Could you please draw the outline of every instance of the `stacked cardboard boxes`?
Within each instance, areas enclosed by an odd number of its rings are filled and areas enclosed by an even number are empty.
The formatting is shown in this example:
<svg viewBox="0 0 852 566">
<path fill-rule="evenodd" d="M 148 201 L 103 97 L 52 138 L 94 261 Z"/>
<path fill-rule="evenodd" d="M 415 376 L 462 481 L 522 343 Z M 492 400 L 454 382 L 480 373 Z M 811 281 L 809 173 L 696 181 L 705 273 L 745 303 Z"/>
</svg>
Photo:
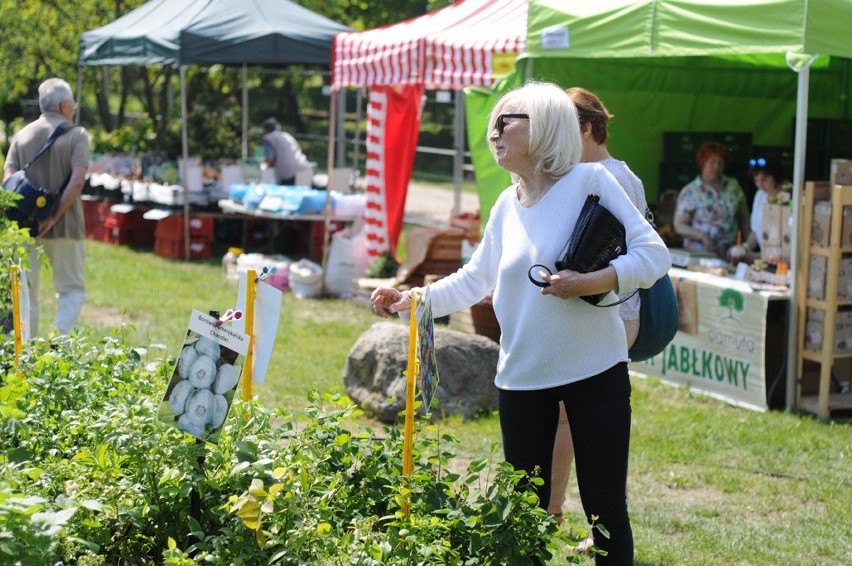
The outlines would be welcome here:
<svg viewBox="0 0 852 566">
<path fill-rule="evenodd" d="M 766 203 L 763 209 L 761 257 L 766 260 L 776 260 L 781 259 L 789 261 L 791 253 L 791 223 L 792 209 L 788 204 Z"/>
<path fill-rule="evenodd" d="M 835 317 L 834 348 L 833 353 L 852 353 L 852 311 L 848 310 L 838 311 Z M 805 347 L 810 350 L 817 351 L 821 350 L 823 342 L 825 318 L 825 313 L 822 309 L 808 308 L 806 322 Z"/>
<path fill-rule="evenodd" d="M 842 159 L 832 159 L 830 165 L 830 178 L 831 184 L 852 185 L 852 160 Z"/>
</svg>

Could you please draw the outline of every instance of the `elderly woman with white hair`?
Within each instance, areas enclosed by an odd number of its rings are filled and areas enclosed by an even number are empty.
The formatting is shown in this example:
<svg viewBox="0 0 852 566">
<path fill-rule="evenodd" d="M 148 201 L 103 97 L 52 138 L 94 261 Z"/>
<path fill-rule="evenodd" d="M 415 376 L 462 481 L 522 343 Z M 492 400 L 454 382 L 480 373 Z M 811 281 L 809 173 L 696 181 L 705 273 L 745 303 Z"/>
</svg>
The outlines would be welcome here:
<svg viewBox="0 0 852 566">
<path fill-rule="evenodd" d="M 597 564 L 631 564 L 633 559 L 633 541 L 626 501 L 626 487 L 631 415 L 626 334 L 616 308 L 598 308 L 579 298 L 583 296 L 650 286 L 670 268 L 670 255 L 663 242 L 613 177 L 598 163 L 580 163 L 582 143 L 576 108 L 568 95 L 554 84 L 532 83 L 506 94 L 497 102 L 489 118 L 489 142 L 497 163 L 512 174 L 514 183 L 501 193 L 491 212 L 483 237 L 468 263 L 457 272 L 430 285 L 432 316 L 440 317 L 475 304 L 493 290 L 493 306 L 502 332 L 495 384 L 499 391 L 499 409 L 505 459 L 517 469 L 538 474 L 544 482 L 537 490 L 543 508 L 550 498 L 551 461 L 561 402 L 565 403 L 575 441 L 575 458 L 580 495 L 587 519 L 595 515 L 611 536 L 596 538 L 597 546 L 608 554 L 596 556 Z M 565 269 L 552 274 L 538 273 L 550 285 L 540 288 L 529 283 L 528 272 L 535 264 L 553 265 L 574 227 L 587 195 L 592 193 L 625 227 L 627 251 L 601 270 L 585 274 Z M 371 298 L 375 312 L 382 317 L 411 309 L 410 295 L 391 288 L 377 288 Z M 607 303 L 616 297 L 609 293 Z"/>
</svg>

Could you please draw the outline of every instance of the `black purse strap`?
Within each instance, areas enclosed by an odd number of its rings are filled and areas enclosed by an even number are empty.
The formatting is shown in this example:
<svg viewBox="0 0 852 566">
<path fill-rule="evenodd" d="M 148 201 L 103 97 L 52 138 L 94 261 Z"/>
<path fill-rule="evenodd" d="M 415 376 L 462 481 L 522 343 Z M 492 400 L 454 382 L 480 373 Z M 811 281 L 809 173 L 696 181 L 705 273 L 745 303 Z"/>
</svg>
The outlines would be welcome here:
<svg viewBox="0 0 852 566">
<path fill-rule="evenodd" d="M 50 136 L 36 154 L 24 167 L 25 172 L 29 167 L 29 166 L 45 153 L 54 143 L 58 138 L 68 131 L 76 126 L 69 127 L 65 124 L 60 124 L 51 134 Z"/>
<path fill-rule="evenodd" d="M 546 266 L 542 264 L 535 264 L 528 269 L 528 278 L 530 282 L 539 287 L 544 288 L 550 286 L 550 283 L 546 281 L 536 279 L 533 274 L 533 269 L 538 267 L 545 271 L 550 275 L 554 273 Z M 617 301 L 603 305 L 598 304 L 594 304 L 591 306 L 600 307 L 610 307 L 618 305 L 628 300 L 636 294 L 640 290 L 637 288 L 627 296 Z"/>
</svg>

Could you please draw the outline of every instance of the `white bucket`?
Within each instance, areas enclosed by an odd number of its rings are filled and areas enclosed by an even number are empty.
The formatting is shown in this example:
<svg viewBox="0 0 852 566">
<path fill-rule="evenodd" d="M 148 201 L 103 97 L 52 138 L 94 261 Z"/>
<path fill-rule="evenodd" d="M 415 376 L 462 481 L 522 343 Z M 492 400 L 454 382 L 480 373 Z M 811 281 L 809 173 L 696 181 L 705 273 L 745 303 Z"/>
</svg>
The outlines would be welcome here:
<svg viewBox="0 0 852 566">
<path fill-rule="evenodd" d="M 289 265 L 289 285 L 291 290 L 297 298 L 303 298 L 314 297 L 320 295 L 322 290 L 322 267 L 319 265 L 307 259 L 303 259 Z"/>
<path fill-rule="evenodd" d="M 291 281 L 289 285 L 291 291 L 297 298 L 301 299 L 315 297 L 319 296 L 321 293 L 322 285 L 321 281 L 314 283 L 295 283 Z"/>
</svg>

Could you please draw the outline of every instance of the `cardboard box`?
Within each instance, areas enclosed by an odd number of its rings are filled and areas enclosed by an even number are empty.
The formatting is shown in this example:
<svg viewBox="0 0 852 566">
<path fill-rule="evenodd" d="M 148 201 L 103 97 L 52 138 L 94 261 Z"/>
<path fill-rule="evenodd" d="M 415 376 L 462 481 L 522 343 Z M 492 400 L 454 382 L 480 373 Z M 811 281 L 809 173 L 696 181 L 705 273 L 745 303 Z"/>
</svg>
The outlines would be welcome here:
<svg viewBox="0 0 852 566">
<path fill-rule="evenodd" d="M 852 207 L 847 206 L 843 208 L 842 218 L 841 239 L 840 247 L 848 247 L 852 248 Z"/>
<path fill-rule="evenodd" d="M 827 266 L 827 257 L 814 255 L 811 255 L 808 276 L 808 297 L 821 300 L 825 298 L 825 286 Z"/>
<path fill-rule="evenodd" d="M 829 242 L 831 217 L 831 201 L 820 200 L 815 202 L 813 214 L 813 224 L 811 230 L 811 243 L 818 246 L 827 247 Z"/>
<path fill-rule="evenodd" d="M 783 249 L 781 245 L 773 246 L 764 245 L 761 249 L 761 258 L 768 261 L 776 261 L 782 259 Z"/>
<path fill-rule="evenodd" d="M 830 180 L 832 185 L 838 184 L 843 185 L 852 185 L 852 160 L 842 159 L 832 159 L 830 169 Z"/>
<path fill-rule="evenodd" d="M 852 311 L 847 310 L 845 311 L 837 311 L 835 318 L 836 322 L 843 325 L 852 327 Z M 817 309 L 808 309 L 811 310 L 819 310 Z"/>
<path fill-rule="evenodd" d="M 806 349 L 814 351 L 820 351 L 822 347 L 824 332 L 824 311 L 812 308 L 808 308 L 806 318 L 805 345 Z"/>
<path fill-rule="evenodd" d="M 781 258 L 787 260 L 791 260 L 792 220 L 792 207 L 786 205 L 781 207 Z"/>
<path fill-rule="evenodd" d="M 823 340 L 823 323 L 819 322 L 809 322 L 806 324 L 805 345 L 805 349 L 813 351 L 821 351 Z"/>
<path fill-rule="evenodd" d="M 771 203 L 767 203 L 763 205 L 762 231 L 762 245 L 768 247 L 780 247 L 781 243 L 781 229 L 782 205 Z"/>
<path fill-rule="evenodd" d="M 679 330 L 692 335 L 697 334 L 699 321 L 697 291 L 697 282 L 686 278 L 672 277 L 672 281 L 675 288 L 679 310 Z"/>
<path fill-rule="evenodd" d="M 839 300 L 848 300 L 852 299 L 852 257 L 841 258 L 838 273 L 838 280 L 837 295 Z M 852 318 L 850 318 L 850 324 L 852 324 Z M 838 316 L 842 315 L 838 312 Z"/>
<path fill-rule="evenodd" d="M 841 324 L 835 324 L 834 349 L 835 353 L 845 353 L 852 352 L 852 326 Z"/>
</svg>

